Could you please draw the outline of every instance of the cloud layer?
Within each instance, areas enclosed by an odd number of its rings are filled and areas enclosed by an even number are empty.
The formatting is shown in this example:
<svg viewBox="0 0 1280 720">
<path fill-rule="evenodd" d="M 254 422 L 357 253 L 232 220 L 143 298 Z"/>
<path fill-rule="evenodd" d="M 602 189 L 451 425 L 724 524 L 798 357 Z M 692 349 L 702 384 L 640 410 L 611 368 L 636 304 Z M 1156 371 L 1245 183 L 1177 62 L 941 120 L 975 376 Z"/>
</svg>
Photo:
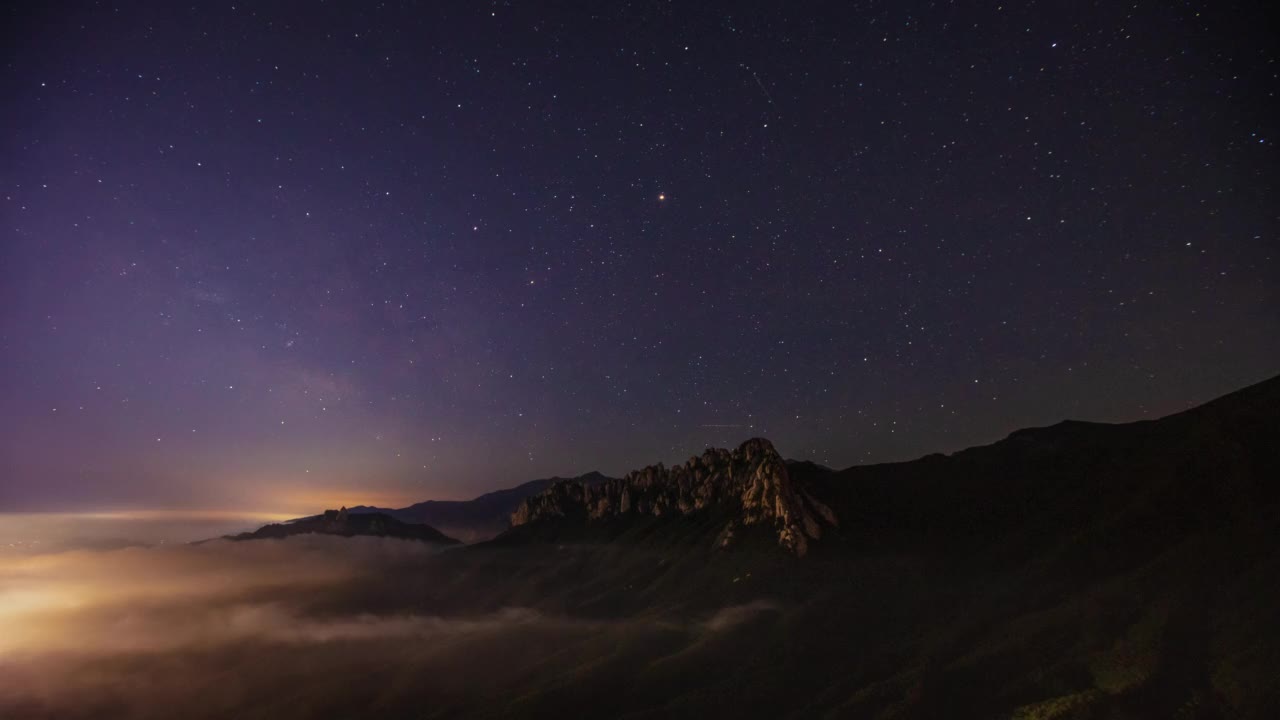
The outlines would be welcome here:
<svg viewBox="0 0 1280 720">
<path fill-rule="evenodd" d="M 652 617 L 608 620 L 548 615 L 528 607 L 450 616 L 430 612 L 418 590 L 432 578 L 432 546 L 391 539 L 306 536 L 282 540 L 0 556 L 0 693 L 0 716 L 88 717 L 109 708 L 109 715 L 125 717 L 214 716 L 310 717 L 346 703 L 366 703 L 397 710 L 428 702 L 445 717 L 564 682 L 566 675 L 612 673 L 611 664 L 631 653 L 652 659 L 683 653 L 777 607 L 760 601 L 685 620 Z"/>
</svg>

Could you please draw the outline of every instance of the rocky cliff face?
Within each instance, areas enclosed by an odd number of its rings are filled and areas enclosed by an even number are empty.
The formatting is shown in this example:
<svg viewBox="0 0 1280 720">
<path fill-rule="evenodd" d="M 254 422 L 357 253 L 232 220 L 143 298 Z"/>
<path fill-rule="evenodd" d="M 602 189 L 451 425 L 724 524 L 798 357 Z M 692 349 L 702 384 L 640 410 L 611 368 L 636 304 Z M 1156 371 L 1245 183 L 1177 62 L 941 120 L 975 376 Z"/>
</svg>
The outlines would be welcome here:
<svg viewBox="0 0 1280 720">
<path fill-rule="evenodd" d="M 572 522 L 589 522 L 632 515 L 687 515 L 713 507 L 728 509 L 734 517 L 715 540 L 720 547 L 729 547 L 738 526 L 764 526 L 776 533 L 779 545 L 803 557 L 811 540 L 820 539 L 823 527 L 838 525 L 833 512 L 790 478 L 784 461 L 767 439 L 750 439 L 734 450 L 708 449 L 703 455 L 668 469 L 660 464 L 632 472 L 620 479 L 612 479 L 590 486 L 571 481 L 559 482 L 537 495 L 525 499 L 510 518 L 513 527 L 544 520 L 559 519 Z"/>
</svg>

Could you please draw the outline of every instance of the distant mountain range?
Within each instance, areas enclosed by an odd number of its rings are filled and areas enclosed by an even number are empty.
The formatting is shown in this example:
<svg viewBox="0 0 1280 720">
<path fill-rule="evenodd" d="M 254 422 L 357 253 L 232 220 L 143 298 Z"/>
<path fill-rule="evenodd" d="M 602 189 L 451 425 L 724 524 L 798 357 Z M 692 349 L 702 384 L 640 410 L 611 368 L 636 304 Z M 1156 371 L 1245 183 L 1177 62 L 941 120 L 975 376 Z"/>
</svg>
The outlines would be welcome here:
<svg viewBox="0 0 1280 720">
<path fill-rule="evenodd" d="M 344 536 L 378 536 L 417 540 L 445 545 L 456 545 L 460 542 L 427 525 L 406 523 L 381 512 L 352 513 L 347 507 L 339 510 L 327 510 L 322 514 L 285 523 L 269 524 L 255 531 L 226 537 L 235 541 L 280 538 L 308 534 L 322 534 Z"/>
<path fill-rule="evenodd" d="M 557 477 L 533 480 L 511 488 L 488 493 L 467 501 L 431 500 L 396 509 L 371 506 L 357 506 L 346 509 L 351 514 L 379 513 L 405 523 L 427 525 L 450 537 L 470 544 L 494 538 L 509 528 L 511 515 L 525 498 L 538 494 L 558 482 L 571 482 L 585 486 L 593 486 L 611 479 L 595 471 L 568 479 Z M 316 515 L 289 522 L 296 523 L 313 519 Z"/>
</svg>

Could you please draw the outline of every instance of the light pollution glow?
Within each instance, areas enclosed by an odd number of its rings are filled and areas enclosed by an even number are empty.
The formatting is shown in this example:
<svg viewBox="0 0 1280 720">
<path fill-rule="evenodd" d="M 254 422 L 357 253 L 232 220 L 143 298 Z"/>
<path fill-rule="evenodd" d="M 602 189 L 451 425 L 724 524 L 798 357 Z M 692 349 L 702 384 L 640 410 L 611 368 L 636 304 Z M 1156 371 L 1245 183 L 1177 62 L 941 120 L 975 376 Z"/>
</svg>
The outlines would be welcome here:
<svg viewBox="0 0 1280 720">
<path fill-rule="evenodd" d="M 256 528 L 262 525 L 298 517 L 299 513 L 220 510 L 117 509 L 80 512 L 34 512 L 0 513 L 0 551 L 51 551 L 136 544 L 148 545 L 191 542 Z"/>
</svg>

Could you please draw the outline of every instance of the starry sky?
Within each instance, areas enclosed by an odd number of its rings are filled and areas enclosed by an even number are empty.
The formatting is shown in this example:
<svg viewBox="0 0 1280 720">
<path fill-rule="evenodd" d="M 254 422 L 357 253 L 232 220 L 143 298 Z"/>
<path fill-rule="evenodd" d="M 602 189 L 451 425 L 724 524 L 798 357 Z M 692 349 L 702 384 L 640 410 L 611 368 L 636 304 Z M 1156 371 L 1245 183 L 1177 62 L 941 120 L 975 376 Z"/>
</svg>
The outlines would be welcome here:
<svg viewBox="0 0 1280 720">
<path fill-rule="evenodd" d="M 12 4 L 4 13 L 2 211 L 0 243 L 0 510 L 163 507 L 298 509 L 467 497 L 541 476 L 624 471 L 765 435 L 786 455 L 841 467 L 958 449 L 1066 418 L 1120 422 L 1172 413 L 1280 372 L 1276 46 L 1257 3 L 912 3 L 166 2 Z"/>
</svg>

